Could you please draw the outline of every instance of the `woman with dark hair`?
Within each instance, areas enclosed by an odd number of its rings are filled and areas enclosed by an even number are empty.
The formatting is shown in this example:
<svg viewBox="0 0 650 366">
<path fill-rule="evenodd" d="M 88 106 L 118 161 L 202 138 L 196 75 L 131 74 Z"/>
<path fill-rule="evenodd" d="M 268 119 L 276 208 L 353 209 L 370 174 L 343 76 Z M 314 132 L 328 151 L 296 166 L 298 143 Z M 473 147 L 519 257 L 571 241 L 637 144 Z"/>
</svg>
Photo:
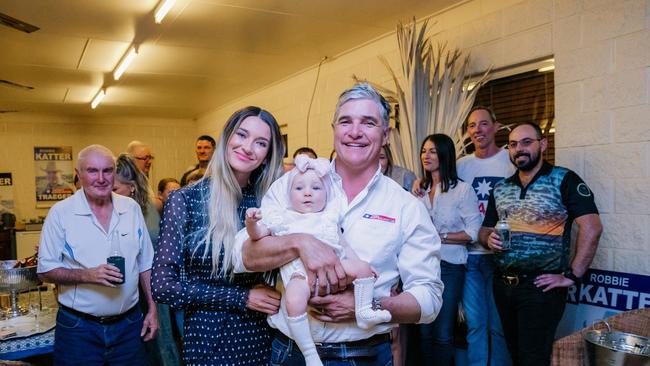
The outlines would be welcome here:
<svg viewBox="0 0 650 366">
<path fill-rule="evenodd" d="M 433 323 L 418 326 L 420 338 L 420 350 L 423 364 L 438 365 L 452 365 L 454 352 L 453 333 L 457 315 L 458 303 L 461 299 L 467 256 L 466 244 L 476 240 L 481 224 L 481 217 L 479 212 L 477 199 L 472 187 L 458 178 L 456 170 L 456 157 L 454 144 L 449 136 L 442 134 L 434 134 L 426 137 L 421 146 L 420 152 L 422 179 L 420 184 L 425 196 L 419 197 L 427 208 L 441 240 L 441 278 L 444 284 L 443 304 L 439 314 Z"/>
<path fill-rule="evenodd" d="M 246 107 L 234 113 L 226 123 L 204 177 L 196 183 L 182 188 L 172 193 L 165 207 L 161 229 L 160 249 L 156 252 L 152 273 L 152 290 L 154 299 L 184 310 L 183 360 L 186 365 L 267 365 L 270 359 L 271 341 L 270 332 L 265 315 L 277 313 L 281 296 L 273 289 L 264 285 L 262 273 L 233 274 L 233 248 L 235 235 L 243 225 L 246 209 L 256 207 L 269 186 L 283 173 L 282 164 L 284 149 L 278 124 L 270 113 L 257 107 Z M 181 278 L 181 268 L 185 268 L 185 278 Z"/>
<path fill-rule="evenodd" d="M 158 250 L 160 216 L 154 202 L 153 192 L 149 186 L 147 177 L 137 167 L 133 158 L 126 154 L 120 154 L 116 160 L 116 167 L 113 191 L 118 194 L 133 198 L 141 207 L 147 228 L 154 250 Z M 151 364 L 166 366 L 173 366 L 180 365 L 180 356 L 173 337 L 172 322 L 169 306 L 157 303 L 156 307 L 160 328 L 156 338 L 144 344 Z M 147 310 L 147 304 L 141 294 L 139 302 L 144 314 Z"/>
</svg>

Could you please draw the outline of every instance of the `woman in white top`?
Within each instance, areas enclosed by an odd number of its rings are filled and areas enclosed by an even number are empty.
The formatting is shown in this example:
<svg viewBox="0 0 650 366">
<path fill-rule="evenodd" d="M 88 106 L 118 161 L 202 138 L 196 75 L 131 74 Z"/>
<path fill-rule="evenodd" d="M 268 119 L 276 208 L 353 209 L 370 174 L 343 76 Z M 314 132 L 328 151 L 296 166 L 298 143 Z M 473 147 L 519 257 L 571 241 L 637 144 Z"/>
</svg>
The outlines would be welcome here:
<svg viewBox="0 0 650 366">
<path fill-rule="evenodd" d="M 438 365 L 452 365 L 454 352 L 453 334 L 457 315 L 458 303 L 461 299 L 465 273 L 465 266 L 468 254 L 466 244 L 476 240 L 481 224 L 481 218 L 476 195 L 470 185 L 460 180 L 457 175 L 455 148 L 451 138 L 443 134 L 434 134 L 426 137 L 422 144 L 420 153 L 422 178 L 420 188 L 423 194 L 419 199 L 423 201 L 429 212 L 441 240 L 441 278 L 444 284 L 443 304 L 439 314 L 433 323 L 419 326 L 421 364 Z"/>
</svg>

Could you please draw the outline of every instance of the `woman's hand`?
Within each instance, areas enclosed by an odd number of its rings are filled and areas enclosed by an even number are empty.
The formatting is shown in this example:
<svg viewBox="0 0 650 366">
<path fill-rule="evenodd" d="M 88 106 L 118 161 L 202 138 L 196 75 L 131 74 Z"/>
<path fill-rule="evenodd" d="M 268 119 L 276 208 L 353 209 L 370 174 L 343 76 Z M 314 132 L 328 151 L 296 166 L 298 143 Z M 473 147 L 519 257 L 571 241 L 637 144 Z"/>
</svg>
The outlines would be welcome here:
<svg viewBox="0 0 650 366">
<path fill-rule="evenodd" d="M 413 183 L 411 190 L 411 193 L 417 197 L 422 197 L 425 195 L 425 191 L 422 189 L 421 184 L 422 179 L 416 179 Z"/>
<path fill-rule="evenodd" d="M 270 315 L 276 314 L 278 312 L 280 304 L 281 294 L 272 288 L 264 285 L 258 285 L 249 290 L 249 292 L 246 307 L 251 310 L 256 311 Z"/>
</svg>

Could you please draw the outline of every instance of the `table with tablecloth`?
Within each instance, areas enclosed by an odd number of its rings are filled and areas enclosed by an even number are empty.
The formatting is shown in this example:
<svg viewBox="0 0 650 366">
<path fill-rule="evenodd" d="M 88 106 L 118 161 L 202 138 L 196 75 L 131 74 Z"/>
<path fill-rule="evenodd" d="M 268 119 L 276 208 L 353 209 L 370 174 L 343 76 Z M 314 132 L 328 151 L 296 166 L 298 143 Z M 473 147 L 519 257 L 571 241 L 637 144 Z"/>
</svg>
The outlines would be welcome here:
<svg viewBox="0 0 650 366">
<path fill-rule="evenodd" d="M 38 320 L 39 326 L 36 330 L 34 315 L 29 314 L 9 319 L 0 320 L 0 329 L 16 329 L 16 336 L 5 339 L 0 341 L 0 360 L 16 360 L 49 353 L 53 352 L 57 305 L 52 288 L 48 286 L 46 291 L 41 291 L 41 298 L 42 308 Z M 19 295 L 19 304 L 24 307 L 27 307 L 29 293 L 24 293 Z"/>
</svg>

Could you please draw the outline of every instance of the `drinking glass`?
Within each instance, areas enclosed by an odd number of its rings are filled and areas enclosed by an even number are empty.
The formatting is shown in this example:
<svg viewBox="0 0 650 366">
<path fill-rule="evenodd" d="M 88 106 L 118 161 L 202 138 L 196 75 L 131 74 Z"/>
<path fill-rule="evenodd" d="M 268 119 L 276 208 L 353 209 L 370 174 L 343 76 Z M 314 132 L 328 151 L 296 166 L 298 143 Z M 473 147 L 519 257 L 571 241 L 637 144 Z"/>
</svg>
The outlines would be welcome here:
<svg viewBox="0 0 650 366">
<path fill-rule="evenodd" d="M 40 326 L 39 317 L 41 310 L 41 298 L 40 289 L 38 286 L 35 291 L 30 291 L 29 294 L 29 305 L 28 303 L 29 314 L 34 316 L 34 326 L 32 331 L 36 332 L 40 332 Z"/>
</svg>

